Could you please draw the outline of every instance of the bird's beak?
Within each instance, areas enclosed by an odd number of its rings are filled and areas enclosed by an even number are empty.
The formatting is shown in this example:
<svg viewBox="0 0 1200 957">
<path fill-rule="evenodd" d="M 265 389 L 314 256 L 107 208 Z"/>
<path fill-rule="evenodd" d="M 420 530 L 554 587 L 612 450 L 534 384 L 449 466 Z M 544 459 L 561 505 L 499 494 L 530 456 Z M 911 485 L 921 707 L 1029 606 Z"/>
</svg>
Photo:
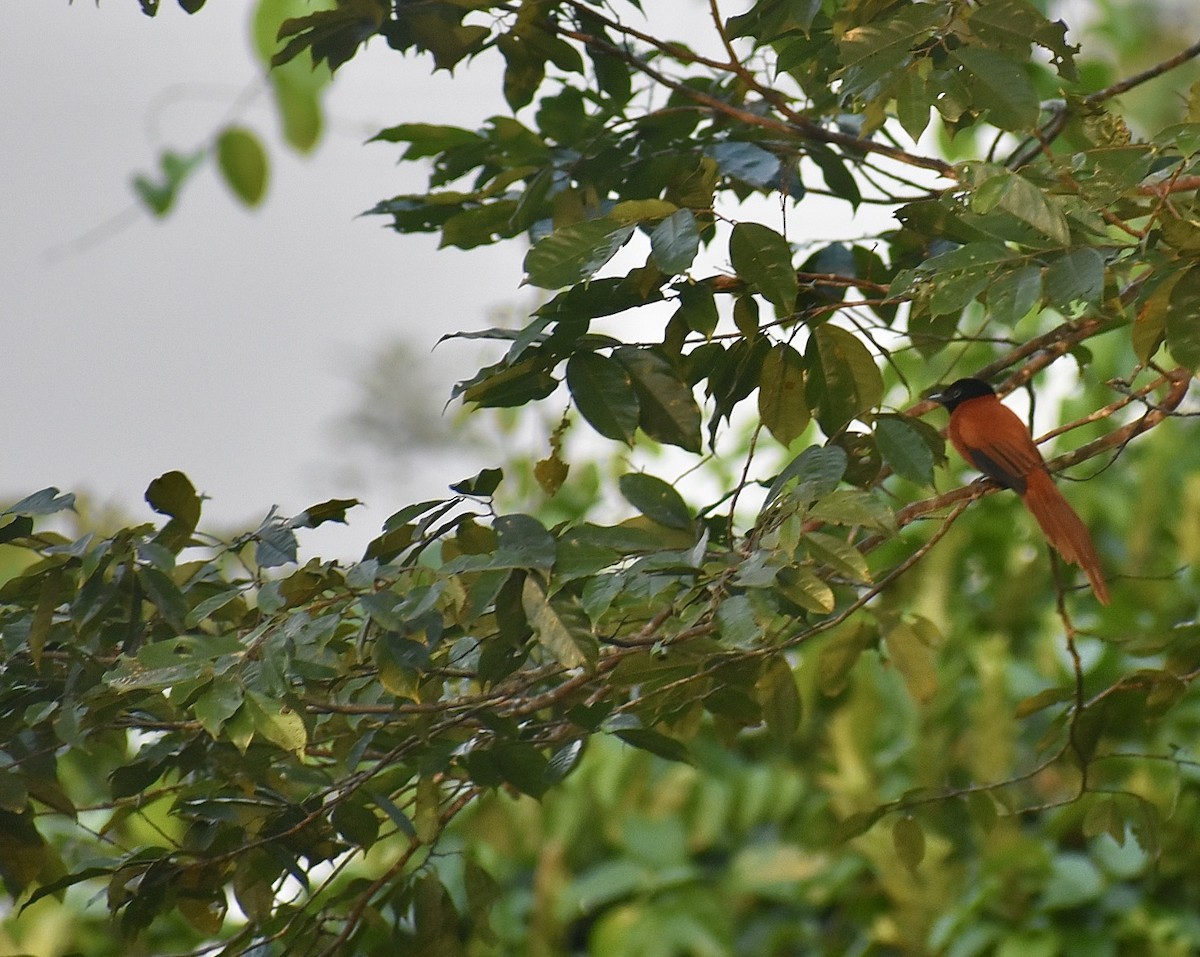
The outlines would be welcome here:
<svg viewBox="0 0 1200 957">
<path fill-rule="evenodd" d="M 940 404 L 944 404 L 946 400 L 946 395 L 942 387 L 938 387 L 937 390 L 930 393 L 925 396 L 926 399 L 934 401 Z"/>
</svg>

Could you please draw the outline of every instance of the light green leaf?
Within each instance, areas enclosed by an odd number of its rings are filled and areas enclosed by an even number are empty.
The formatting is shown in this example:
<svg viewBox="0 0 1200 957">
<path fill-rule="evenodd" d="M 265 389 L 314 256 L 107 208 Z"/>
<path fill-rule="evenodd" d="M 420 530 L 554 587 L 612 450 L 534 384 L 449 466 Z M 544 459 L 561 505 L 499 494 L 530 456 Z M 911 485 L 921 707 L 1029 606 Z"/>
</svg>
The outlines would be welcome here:
<svg viewBox="0 0 1200 957">
<path fill-rule="evenodd" d="M 914 626 L 906 622 L 900 622 L 885 634 L 884 639 L 890 660 L 900 674 L 913 698 L 923 704 L 928 702 L 937 691 L 936 657 L 932 648 Z"/>
<path fill-rule="evenodd" d="M 282 749 L 290 751 L 302 757 L 308 740 L 306 727 L 300 715 L 285 703 L 259 693 L 246 690 L 244 704 L 252 720 L 256 732 Z"/>
<path fill-rule="evenodd" d="M 522 602 L 525 613 L 539 643 L 549 651 L 559 663 L 568 668 L 582 667 L 595 660 L 599 648 L 584 611 L 575 601 L 562 598 L 549 599 L 544 588 L 535 575 L 526 575 L 523 587 Z"/>
<path fill-rule="evenodd" d="M 727 598 L 717 607 L 716 619 L 721 635 L 725 642 L 735 647 L 748 647 L 756 643 L 762 636 L 762 627 L 756 616 L 750 599 L 745 595 L 734 595 Z"/>
<path fill-rule="evenodd" d="M 802 608 L 820 614 L 827 614 L 835 609 L 836 603 L 835 595 L 829 585 L 808 569 L 801 566 L 788 566 L 781 569 L 777 576 L 777 584 L 783 594 Z"/>
<path fill-rule="evenodd" d="M 809 511 L 809 517 L 833 524 L 845 526 L 864 526 L 888 535 L 895 531 L 895 517 L 889 507 L 869 493 L 856 489 L 838 489 L 822 497 Z"/>
<path fill-rule="evenodd" d="M 646 221 L 663 220 L 678 212 L 683 212 L 673 203 L 659 199 L 640 199 L 619 202 L 609 211 L 606 218 L 621 224 L 638 224 Z"/>
<path fill-rule="evenodd" d="M 268 176 L 268 163 L 267 156 L 258 138 L 253 132 L 241 127 L 229 127 L 223 131 L 217 139 L 216 148 L 218 166 L 227 184 L 243 203 L 249 206 L 256 206 L 261 202 L 265 194 Z"/>
</svg>

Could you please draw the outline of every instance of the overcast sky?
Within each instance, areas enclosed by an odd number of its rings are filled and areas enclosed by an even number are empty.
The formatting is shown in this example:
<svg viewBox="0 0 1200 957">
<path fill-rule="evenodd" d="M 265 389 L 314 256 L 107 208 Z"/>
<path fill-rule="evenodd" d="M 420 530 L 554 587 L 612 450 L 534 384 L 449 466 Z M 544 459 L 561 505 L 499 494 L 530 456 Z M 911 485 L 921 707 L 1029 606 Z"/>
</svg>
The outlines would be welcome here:
<svg viewBox="0 0 1200 957">
<path fill-rule="evenodd" d="M 503 107 L 485 76 L 431 79 L 428 60 L 403 59 L 378 42 L 340 71 L 327 99 L 330 131 L 314 155 L 302 159 L 282 148 L 268 99 L 262 95 L 240 118 L 266 138 L 274 165 L 267 200 L 252 213 L 235 201 L 210 169 L 188 185 L 176 210 L 162 223 L 135 209 L 130 177 L 155 169 L 161 148 L 191 149 L 209 138 L 260 72 L 248 42 L 249 0 L 219 0 L 189 18 L 168 0 L 154 19 L 143 16 L 135 0 L 6 2 L 0 6 L 0 209 L 0 407 L 3 425 L 0 497 L 16 497 L 49 485 L 87 493 L 140 519 L 149 516 L 141 496 L 149 481 L 166 470 L 180 468 L 213 500 L 206 504 L 207 521 L 244 526 L 276 504 L 288 515 L 329 497 L 363 497 L 373 506 L 350 529 L 313 532 L 303 543 L 305 552 L 356 551 L 393 509 L 412 500 L 443 494 L 463 463 L 433 463 L 420 451 L 401 475 L 380 471 L 334 440 L 335 423 L 355 404 L 354 371 L 391 337 L 403 336 L 423 358 L 441 333 L 484 325 L 490 308 L 518 300 L 521 248 L 435 252 L 436 236 L 400 237 L 379 218 L 355 218 L 381 198 L 423 187 L 420 170 L 396 167 L 397 146 L 362 142 L 384 125 L 421 120 L 473 125 Z M 441 398 L 455 379 L 469 373 L 470 358 L 445 347 L 427 366 Z"/>
</svg>

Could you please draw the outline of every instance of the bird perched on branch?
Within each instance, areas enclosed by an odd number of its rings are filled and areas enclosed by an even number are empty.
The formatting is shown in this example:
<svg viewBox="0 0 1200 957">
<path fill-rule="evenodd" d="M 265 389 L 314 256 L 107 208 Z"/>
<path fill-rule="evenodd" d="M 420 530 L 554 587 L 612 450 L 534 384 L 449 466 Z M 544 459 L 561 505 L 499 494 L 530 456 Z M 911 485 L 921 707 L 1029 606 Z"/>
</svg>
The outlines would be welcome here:
<svg viewBox="0 0 1200 957">
<path fill-rule="evenodd" d="M 966 461 L 1001 486 L 1015 491 L 1032 514 L 1049 542 L 1066 561 L 1082 567 L 1098 600 L 1107 606 L 1109 594 L 1097 554 L 1087 528 L 1054 484 L 1044 460 L 1023 421 L 999 400 L 991 386 L 978 378 L 963 378 L 929 397 L 950 411 L 948 435 L 954 447 Z"/>
</svg>

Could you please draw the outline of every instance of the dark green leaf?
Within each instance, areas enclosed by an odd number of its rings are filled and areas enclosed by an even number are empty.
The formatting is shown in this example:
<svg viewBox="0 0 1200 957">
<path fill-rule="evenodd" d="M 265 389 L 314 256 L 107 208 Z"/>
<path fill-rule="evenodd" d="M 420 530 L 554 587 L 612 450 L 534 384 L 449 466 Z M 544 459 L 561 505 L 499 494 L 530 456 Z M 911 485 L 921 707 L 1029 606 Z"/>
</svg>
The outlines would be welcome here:
<svg viewBox="0 0 1200 957">
<path fill-rule="evenodd" d="M 1166 342 L 1173 358 L 1182 365 L 1193 370 L 1200 368 L 1200 301 L 1200 269 L 1191 266 L 1171 288 L 1165 326 Z"/>
<path fill-rule="evenodd" d="M 513 568 L 531 568 L 547 570 L 553 566 L 556 555 L 556 540 L 537 519 L 525 514 L 516 513 L 499 516 L 493 524 L 498 537 L 499 548 L 495 554 L 498 560 Z"/>
<path fill-rule="evenodd" d="M 347 524 L 346 511 L 363 503 L 356 499 L 331 499 L 310 507 L 292 519 L 290 524 L 294 528 L 315 528 L 328 522 Z"/>
<path fill-rule="evenodd" d="M 673 486 L 654 476 L 644 473 L 627 473 L 619 479 L 620 490 L 625 499 L 648 518 L 668 528 L 689 529 L 692 524 L 692 518 L 686 503 Z"/>
<path fill-rule="evenodd" d="M 593 428 L 603 436 L 632 445 L 639 419 L 639 404 L 629 372 L 619 361 L 592 352 L 578 352 L 569 359 L 566 368 L 566 383 L 579 411 Z"/>
<path fill-rule="evenodd" d="M 691 756 L 686 746 L 678 740 L 647 728 L 624 728 L 615 731 L 616 736 L 629 745 L 651 753 L 668 760 L 691 764 Z"/>
<path fill-rule="evenodd" d="M 693 452 L 700 452 L 700 410 L 688 385 L 680 377 L 667 359 L 656 351 L 630 346 L 623 346 L 613 351 L 613 357 L 629 374 L 639 402 L 639 425 L 652 439 Z"/>
<path fill-rule="evenodd" d="M 795 678 L 786 657 L 782 655 L 774 655 L 766 660 L 755 686 L 755 696 L 761 708 L 765 723 L 776 743 L 781 746 L 789 743 L 798 729 L 801 715 L 801 701 Z"/>
<path fill-rule="evenodd" d="M 753 287 L 775 306 L 778 315 L 783 316 L 791 313 L 799 286 L 791 258 L 791 249 L 786 239 L 773 229 L 757 223 L 743 222 L 734 226 L 729 243 L 729 253 L 732 265 L 740 278 Z"/>
<path fill-rule="evenodd" d="M 185 525 L 189 531 L 194 530 L 199 522 L 202 501 L 188 477 L 180 471 L 170 471 L 151 482 L 145 493 L 145 499 L 155 512 L 177 519 Z"/>
<path fill-rule="evenodd" d="M 503 478 L 503 471 L 498 468 L 488 468 L 481 471 L 474 476 L 450 485 L 451 490 L 470 497 L 489 498 L 493 495 Z M 414 516 L 409 516 L 403 511 L 393 516 L 388 523 L 389 527 L 394 521 L 401 523 L 408 521 Z M 437 505 L 441 502 L 427 502 L 422 505 Z"/>
</svg>

